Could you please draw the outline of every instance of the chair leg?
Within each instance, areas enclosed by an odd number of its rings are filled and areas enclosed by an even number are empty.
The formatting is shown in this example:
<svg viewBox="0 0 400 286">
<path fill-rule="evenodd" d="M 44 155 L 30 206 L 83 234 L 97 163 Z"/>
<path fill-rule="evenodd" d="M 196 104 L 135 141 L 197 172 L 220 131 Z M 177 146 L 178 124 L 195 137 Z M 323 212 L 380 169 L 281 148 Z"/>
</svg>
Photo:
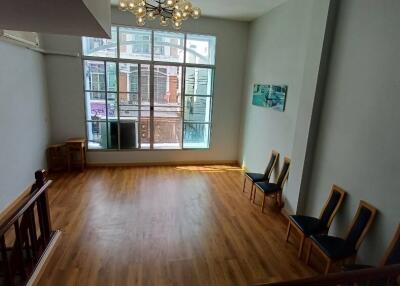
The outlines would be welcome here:
<svg viewBox="0 0 400 286">
<path fill-rule="evenodd" d="M 262 205 L 261 212 L 264 213 L 265 202 L 266 196 L 264 192 L 264 195 Z"/>
<path fill-rule="evenodd" d="M 82 147 L 81 149 L 80 155 L 81 163 L 81 171 L 84 171 L 84 164 L 85 166 L 84 159 L 84 151 Z"/>
<path fill-rule="evenodd" d="M 254 188 L 254 184 L 253 182 L 251 186 L 250 197 L 250 201 L 252 201 L 253 194 Z"/>
<path fill-rule="evenodd" d="M 244 193 L 245 192 L 246 178 L 245 176 L 244 180 L 242 193 L 243 192 Z"/>
<path fill-rule="evenodd" d="M 302 258 L 301 257 L 303 250 L 304 243 L 305 239 L 305 236 L 302 232 L 301 237 L 300 245 L 298 253 L 298 258 Z"/>
<path fill-rule="evenodd" d="M 288 225 L 286 236 L 286 237 L 285 241 L 288 242 L 290 234 L 291 228 L 291 224 L 290 219 Z"/>
<path fill-rule="evenodd" d="M 310 244 L 306 258 L 306 264 L 309 265 L 311 254 L 313 245 L 312 241 Z"/>
<path fill-rule="evenodd" d="M 332 262 L 331 259 L 328 259 L 327 266 L 326 266 L 324 274 L 326 275 L 330 273 L 329 272 L 331 267 Z"/>
</svg>

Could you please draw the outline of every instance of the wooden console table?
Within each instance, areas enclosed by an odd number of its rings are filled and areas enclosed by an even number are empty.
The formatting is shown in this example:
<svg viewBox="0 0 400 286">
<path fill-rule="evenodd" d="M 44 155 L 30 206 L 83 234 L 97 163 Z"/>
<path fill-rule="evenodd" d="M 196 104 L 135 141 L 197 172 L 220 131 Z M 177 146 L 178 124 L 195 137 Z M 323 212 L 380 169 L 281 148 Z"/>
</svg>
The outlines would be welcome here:
<svg viewBox="0 0 400 286">
<path fill-rule="evenodd" d="M 82 171 L 84 170 L 86 163 L 86 141 L 85 139 L 81 139 L 77 138 L 79 139 L 69 139 L 65 142 L 67 149 L 67 162 L 68 170 L 72 170 L 71 169 L 72 164 L 79 164 Z M 77 159 L 74 160 L 74 155 Z"/>
</svg>

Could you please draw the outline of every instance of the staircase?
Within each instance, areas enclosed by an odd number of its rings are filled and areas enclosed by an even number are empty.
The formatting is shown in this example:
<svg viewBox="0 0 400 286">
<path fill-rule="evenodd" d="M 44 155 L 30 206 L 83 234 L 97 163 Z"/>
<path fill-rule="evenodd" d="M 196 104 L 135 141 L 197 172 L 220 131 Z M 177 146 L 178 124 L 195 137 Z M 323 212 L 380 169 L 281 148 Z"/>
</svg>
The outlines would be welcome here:
<svg viewBox="0 0 400 286">
<path fill-rule="evenodd" d="M 47 191 L 52 182 L 46 180 L 45 171 L 39 171 L 35 173 L 36 182 L 32 187 L 30 194 L 24 200 L 22 205 L 8 215 L 0 225 L 0 285 L 5 285 L 9 286 L 18 285 L 30 285 L 37 276 L 40 269 L 61 232 L 52 230 Z"/>
</svg>

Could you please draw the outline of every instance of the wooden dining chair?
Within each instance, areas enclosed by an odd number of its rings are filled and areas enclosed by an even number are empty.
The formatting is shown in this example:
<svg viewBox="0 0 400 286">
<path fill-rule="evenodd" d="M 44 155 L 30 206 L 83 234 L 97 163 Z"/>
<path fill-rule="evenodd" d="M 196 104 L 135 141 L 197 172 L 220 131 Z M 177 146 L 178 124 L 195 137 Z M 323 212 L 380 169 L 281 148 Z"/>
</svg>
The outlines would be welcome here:
<svg viewBox="0 0 400 286">
<path fill-rule="evenodd" d="M 354 261 L 356 257 L 359 248 L 374 220 L 377 212 L 377 209 L 365 202 L 361 201 L 358 209 L 352 224 L 345 239 L 327 235 L 313 235 L 309 237 L 311 241 L 306 260 L 306 263 L 309 264 L 312 250 L 315 249 L 328 261 L 325 269 L 325 274 L 328 274 L 333 263 L 337 263 L 350 258 Z"/>
<path fill-rule="evenodd" d="M 400 224 L 399 224 L 396 231 L 394 236 L 391 241 L 381 261 L 378 266 L 378 267 L 382 267 L 396 264 L 400 264 Z M 351 271 L 369 268 L 374 268 L 374 266 L 368 265 L 355 264 L 351 264 L 349 265 L 345 265 L 342 269 L 345 271 Z"/>
<path fill-rule="evenodd" d="M 282 197 L 283 188 L 288 178 L 289 170 L 291 161 L 288 157 L 284 157 L 284 162 L 276 183 L 262 182 L 255 182 L 255 189 L 253 193 L 253 197 L 252 201 L 255 202 L 256 193 L 257 189 L 263 193 L 263 200 L 261 208 L 261 212 L 264 212 L 265 203 L 266 197 L 275 197 L 278 208 L 283 206 Z"/>
<path fill-rule="evenodd" d="M 264 173 L 245 173 L 244 183 L 243 186 L 243 192 L 245 192 L 245 189 L 246 181 L 249 180 L 251 181 L 251 185 L 250 200 L 252 199 L 253 189 L 254 189 L 254 185 L 256 182 L 265 181 L 269 182 L 271 176 L 274 168 L 276 164 L 279 159 L 279 152 L 272 150 L 269 162 L 266 168 Z"/>
<path fill-rule="evenodd" d="M 400 225 L 398 225 L 396 232 L 387 250 L 386 251 L 384 256 L 380 264 L 380 266 L 384 266 L 396 264 L 400 264 Z"/>
<path fill-rule="evenodd" d="M 398 225 L 396 232 L 387 249 L 385 253 L 383 258 L 378 266 L 378 267 L 382 267 L 391 265 L 400 264 L 400 225 Z M 393 277 L 389 277 L 384 279 L 378 279 L 359 284 L 359 286 L 371 286 L 392 285 L 398 285 L 394 283 Z M 374 266 L 369 265 L 353 264 L 348 265 L 343 265 L 342 270 L 346 272 L 359 270 L 366 269 L 374 268 Z"/>
<path fill-rule="evenodd" d="M 292 227 L 300 234 L 300 244 L 298 254 L 299 259 L 302 253 L 305 239 L 307 237 L 318 234 L 327 234 L 331 224 L 334 218 L 342 204 L 346 195 L 345 191 L 336 185 L 333 185 L 328 199 L 325 204 L 318 219 L 310 216 L 297 215 L 293 215 L 289 216 L 288 227 L 286 237 L 286 242 L 288 242 Z"/>
</svg>

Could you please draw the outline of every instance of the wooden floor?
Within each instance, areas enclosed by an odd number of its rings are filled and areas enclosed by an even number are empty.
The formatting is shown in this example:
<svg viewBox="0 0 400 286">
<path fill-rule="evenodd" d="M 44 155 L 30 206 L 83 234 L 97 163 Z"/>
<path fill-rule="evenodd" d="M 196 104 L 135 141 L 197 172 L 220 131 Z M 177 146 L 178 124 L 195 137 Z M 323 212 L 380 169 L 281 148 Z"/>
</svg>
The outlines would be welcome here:
<svg viewBox="0 0 400 286">
<path fill-rule="evenodd" d="M 239 168 L 226 166 L 203 166 L 199 167 L 155 167 L 93 168 L 80 173 L 58 175 L 49 192 L 53 228 L 63 230 L 63 236 L 40 280 L 38 285 L 251 285 L 259 283 L 286 280 L 315 275 L 314 271 L 297 259 L 297 249 L 295 245 L 285 243 L 286 219 L 275 210 L 267 208 L 266 213 L 261 214 L 259 207 L 250 203 L 248 199 L 249 193 L 242 193 L 243 174 Z"/>
</svg>

